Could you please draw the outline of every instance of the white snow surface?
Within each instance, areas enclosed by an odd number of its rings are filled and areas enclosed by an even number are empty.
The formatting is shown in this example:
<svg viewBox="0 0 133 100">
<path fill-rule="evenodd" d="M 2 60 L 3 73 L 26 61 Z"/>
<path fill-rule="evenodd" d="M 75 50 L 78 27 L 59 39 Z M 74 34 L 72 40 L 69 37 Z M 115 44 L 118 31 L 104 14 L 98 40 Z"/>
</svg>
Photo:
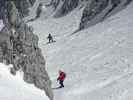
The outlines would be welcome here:
<svg viewBox="0 0 133 100">
<path fill-rule="evenodd" d="M 78 27 L 81 16 L 82 10 L 76 9 L 68 15 L 64 17 L 55 19 L 50 17 L 51 18 L 45 19 L 43 16 L 35 21 L 28 24 L 33 26 L 35 30 L 34 31 L 40 38 L 39 44 L 45 57 L 47 65 L 47 70 L 51 78 L 53 84 L 52 86 L 53 88 L 58 86 L 56 79 L 58 75 L 58 70 L 61 69 L 65 71 L 67 75 L 67 77 L 64 83 L 65 84 L 65 88 L 57 90 L 53 90 L 54 92 L 54 99 L 57 100 L 133 100 L 133 62 L 132 64 L 133 56 L 133 19 L 132 21 L 133 15 L 133 2 L 127 8 L 113 16 L 102 22 L 96 25 L 72 35 L 70 34 Z M 56 42 L 51 44 L 46 44 L 48 40 L 46 38 L 50 32 L 53 35 Z"/>
<path fill-rule="evenodd" d="M 8 66 L 1 63 L 0 64 L 0 100 L 49 100 L 47 96 L 46 96 L 44 92 L 36 88 L 34 87 L 36 86 L 30 85 L 28 84 L 23 81 L 22 76 L 23 73 L 22 72 L 18 72 L 16 76 L 14 76 L 10 74 L 10 70 L 9 70 L 12 65 L 10 65 Z"/>
<path fill-rule="evenodd" d="M 3 20 L 0 20 L 0 32 L 4 26 Z"/>
</svg>

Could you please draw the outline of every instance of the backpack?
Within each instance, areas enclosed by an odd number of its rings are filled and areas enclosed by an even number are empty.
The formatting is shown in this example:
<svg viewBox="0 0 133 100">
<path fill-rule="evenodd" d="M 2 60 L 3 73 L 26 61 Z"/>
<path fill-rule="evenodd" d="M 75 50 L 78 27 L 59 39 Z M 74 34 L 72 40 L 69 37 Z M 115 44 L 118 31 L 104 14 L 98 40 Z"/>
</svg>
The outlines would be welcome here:
<svg viewBox="0 0 133 100">
<path fill-rule="evenodd" d="M 64 78 L 66 78 L 66 73 L 64 73 Z"/>
</svg>

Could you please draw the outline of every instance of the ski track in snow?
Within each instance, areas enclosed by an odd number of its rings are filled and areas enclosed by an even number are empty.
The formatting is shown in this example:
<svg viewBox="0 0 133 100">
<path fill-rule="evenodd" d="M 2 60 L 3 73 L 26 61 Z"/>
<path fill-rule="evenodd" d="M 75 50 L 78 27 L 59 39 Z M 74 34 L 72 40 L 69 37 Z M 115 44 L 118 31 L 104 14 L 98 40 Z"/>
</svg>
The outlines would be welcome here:
<svg viewBox="0 0 133 100">
<path fill-rule="evenodd" d="M 124 77 L 128 77 L 133 75 L 133 71 L 132 73 L 130 72 L 131 73 L 127 73 L 120 76 L 113 77 L 103 81 L 97 83 L 97 84 L 92 82 L 92 84 L 88 83 L 91 84 L 86 86 L 80 87 L 70 91 L 70 93 L 68 92 L 69 95 L 79 95 L 87 92 L 88 93 L 93 91 L 104 87 L 113 83 L 114 82 L 119 80 Z M 94 84 L 95 84 L 95 85 L 94 86 Z"/>
</svg>

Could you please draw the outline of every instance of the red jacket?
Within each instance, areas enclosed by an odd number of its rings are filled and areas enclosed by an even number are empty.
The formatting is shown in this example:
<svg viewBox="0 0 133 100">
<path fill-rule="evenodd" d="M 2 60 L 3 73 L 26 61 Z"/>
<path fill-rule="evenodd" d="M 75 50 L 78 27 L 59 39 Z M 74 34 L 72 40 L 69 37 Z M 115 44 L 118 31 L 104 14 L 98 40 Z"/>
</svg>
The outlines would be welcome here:
<svg viewBox="0 0 133 100">
<path fill-rule="evenodd" d="M 60 72 L 59 75 L 60 76 L 56 79 L 59 80 L 64 81 L 65 77 L 65 73 L 64 72 Z"/>
</svg>

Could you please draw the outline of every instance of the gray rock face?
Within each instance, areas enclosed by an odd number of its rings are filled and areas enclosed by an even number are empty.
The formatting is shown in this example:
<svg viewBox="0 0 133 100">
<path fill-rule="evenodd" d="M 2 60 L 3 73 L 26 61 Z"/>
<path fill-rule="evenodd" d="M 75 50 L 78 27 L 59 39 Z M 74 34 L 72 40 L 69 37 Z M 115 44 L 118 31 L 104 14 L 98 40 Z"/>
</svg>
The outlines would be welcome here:
<svg viewBox="0 0 133 100">
<path fill-rule="evenodd" d="M 22 70 L 24 74 L 23 78 L 25 82 L 32 84 L 33 84 L 37 87 L 45 91 L 50 100 L 53 100 L 53 95 L 51 87 L 51 82 L 47 73 L 45 69 L 45 61 L 43 56 L 42 55 L 41 51 L 38 46 L 38 40 L 39 40 L 37 36 L 33 34 L 33 30 L 32 27 L 27 26 L 22 20 L 22 16 L 27 16 L 27 10 L 30 5 L 33 5 L 33 2 L 36 0 L 22 0 L 21 2 L 17 2 L 20 0 L 11 0 L 13 1 L 5 0 L 0 0 L 0 5 L 2 4 L 0 11 L 0 19 L 2 19 L 4 24 L 4 28 L 1 30 L 0 35 L 0 62 L 6 61 L 6 64 L 12 64 L 14 65 L 12 69 L 11 67 L 11 72 L 14 76 L 15 75 L 17 71 Z M 19 5 L 23 5 L 23 3 L 27 5 L 26 8 L 25 7 Z"/>
<path fill-rule="evenodd" d="M 28 8 L 32 6 L 33 6 L 33 5 L 35 2 L 35 0 L 15 0 L 15 2 L 14 2 L 16 6 L 16 7 L 20 13 L 21 16 L 24 17 L 27 15 L 28 15 L 29 11 Z"/>
<path fill-rule="evenodd" d="M 82 15 L 81 21 L 79 25 L 79 29 L 77 30 L 81 30 L 97 23 L 104 20 L 104 19 L 117 12 L 124 8 L 133 1 L 131 0 L 51 0 L 51 4 L 50 2 L 49 6 L 53 6 L 55 8 L 55 12 L 56 12 L 54 16 L 55 17 L 57 18 L 60 17 L 64 16 L 73 10 L 77 7 L 84 8 Z"/>
<path fill-rule="evenodd" d="M 84 10 L 82 16 L 80 25 L 80 29 L 83 29 L 86 25 L 89 20 L 91 20 L 100 13 L 108 6 L 109 0 L 92 0 L 91 3 L 88 4 Z"/>
<path fill-rule="evenodd" d="M 122 9 L 126 7 L 124 6 L 126 6 L 133 0 L 91 0 L 91 3 L 88 3 L 88 4 L 85 8 L 82 15 L 81 22 L 79 28 L 80 30 L 88 27 L 89 26 L 97 23 L 104 20 L 105 18 L 113 14 L 112 13 L 113 11 L 114 13 L 116 9 L 116 13 L 117 12 Z"/>
<path fill-rule="evenodd" d="M 63 3 L 59 10 L 58 9 L 55 15 L 55 17 L 61 17 L 67 14 L 72 11 L 72 10 L 78 6 L 79 2 L 79 0 L 63 0 Z"/>
<path fill-rule="evenodd" d="M 61 1 L 65 1 L 63 0 L 51 0 L 51 2 L 45 6 L 48 6 L 46 7 L 53 6 L 54 10 L 56 10 L 59 5 L 61 2 Z"/>
<path fill-rule="evenodd" d="M 51 0 L 50 4 L 46 5 L 47 6 L 52 6 L 56 12 L 54 16 L 54 17 L 58 18 L 56 17 L 60 17 L 64 16 L 70 12 L 75 8 L 78 6 L 80 0 Z"/>
</svg>

